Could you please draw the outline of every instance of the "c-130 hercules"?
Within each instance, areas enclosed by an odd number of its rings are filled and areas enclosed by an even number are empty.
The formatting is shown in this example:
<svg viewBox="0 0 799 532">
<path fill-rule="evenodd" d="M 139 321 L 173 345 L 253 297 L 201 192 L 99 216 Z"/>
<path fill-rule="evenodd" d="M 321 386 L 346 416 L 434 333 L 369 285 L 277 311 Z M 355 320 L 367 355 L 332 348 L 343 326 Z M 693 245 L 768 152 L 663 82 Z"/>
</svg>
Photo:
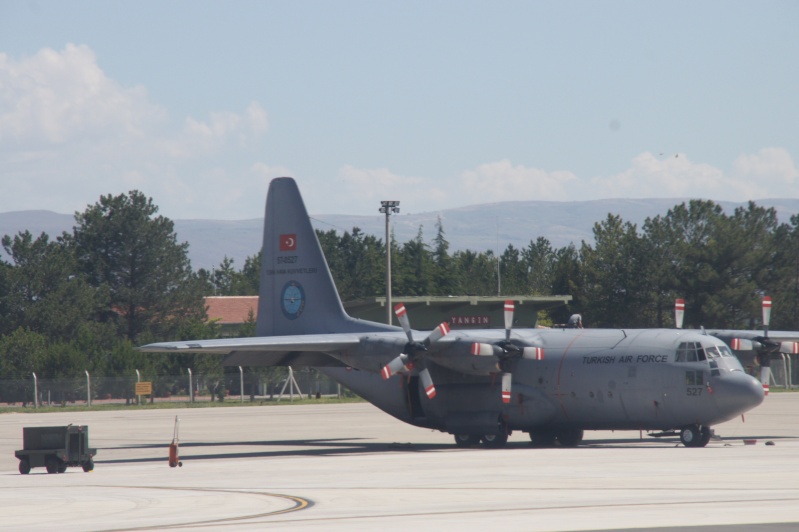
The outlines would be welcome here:
<svg viewBox="0 0 799 532">
<path fill-rule="evenodd" d="M 512 329 L 513 301 L 505 302 L 506 329 L 450 331 L 445 322 L 430 334 L 412 330 L 404 307 L 400 303 L 395 310 L 402 327 L 355 319 L 346 314 L 294 179 L 277 177 L 270 184 L 266 202 L 259 306 L 255 337 L 156 343 L 139 348 L 142 352 L 193 352 L 225 355 L 225 366 L 314 366 L 387 413 L 407 423 L 452 434 L 458 446 L 482 445 L 491 449 L 504 446 L 512 430 L 528 432 L 535 445 L 579 445 L 585 430 L 637 430 L 677 432 L 686 447 L 704 447 L 712 436 L 711 426 L 734 418 L 762 403 L 765 394 L 759 381 L 746 374 L 725 343 L 712 336 L 680 329 Z"/>
</svg>

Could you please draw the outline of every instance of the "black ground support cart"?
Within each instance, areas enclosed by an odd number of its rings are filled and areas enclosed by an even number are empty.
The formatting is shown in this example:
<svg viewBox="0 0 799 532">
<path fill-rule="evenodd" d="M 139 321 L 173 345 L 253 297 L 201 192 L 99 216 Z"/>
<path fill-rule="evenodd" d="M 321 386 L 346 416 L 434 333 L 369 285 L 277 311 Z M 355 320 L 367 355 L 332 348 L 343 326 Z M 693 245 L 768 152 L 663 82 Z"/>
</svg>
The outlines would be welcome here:
<svg viewBox="0 0 799 532">
<path fill-rule="evenodd" d="M 93 471 L 94 465 L 93 458 L 96 454 L 96 448 L 89 448 L 89 437 L 88 426 L 67 425 L 69 426 L 39 427 L 23 427 L 23 449 L 15 451 L 15 457 L 19 459 L 19 470 L 21 474 L 28 474 L 33 467 L 45 467 L 48 473 L 64 473 L 67 467 L 82 467 L 85 472 Z"/>
</svg>

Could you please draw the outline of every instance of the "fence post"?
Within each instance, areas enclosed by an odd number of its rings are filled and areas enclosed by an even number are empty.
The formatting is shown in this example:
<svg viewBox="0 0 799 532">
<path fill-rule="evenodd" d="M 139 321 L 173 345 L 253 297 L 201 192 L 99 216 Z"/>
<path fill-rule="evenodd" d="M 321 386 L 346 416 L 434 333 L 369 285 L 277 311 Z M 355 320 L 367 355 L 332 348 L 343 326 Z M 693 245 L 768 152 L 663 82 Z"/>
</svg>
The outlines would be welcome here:
<svg viewBox="0 0 799 532">
<path fill-rule="evenodd" d="M 192 372 L 191 368 L 187 368 L 188 375 L 189 379 L 189 387 L 190 403 L 194 403 L 194 396 L 193 381 Z"/>
<path fill-rule="evenodd" d="M 242 366 L 237 366 L 239 367 L 240 375 L 240 400 L 243 404 L 244 400 L 244 381 L 243 370 Z"/>
<path fill-rule="evenodd" d="M 140 372 L 137 368 L 136 370 L 137 378 L 137 383 L 140 382 Z M 141 396 L 139 395 L 137 395 L 137 405 L 141 405 Z"/>
<path fill-rule="evenodd" d="M 85 372 L 87 380 L 87 406 L 91 406 L 91 384 L 90 375 L 87 369 Z"/>
<path fill-rule="evenodd" d="M 38 380 L 36 375 L 34 371 L 32 374 L 33 375 L 34 383 L 34 408 L 38 408 Z"/>
</svg>

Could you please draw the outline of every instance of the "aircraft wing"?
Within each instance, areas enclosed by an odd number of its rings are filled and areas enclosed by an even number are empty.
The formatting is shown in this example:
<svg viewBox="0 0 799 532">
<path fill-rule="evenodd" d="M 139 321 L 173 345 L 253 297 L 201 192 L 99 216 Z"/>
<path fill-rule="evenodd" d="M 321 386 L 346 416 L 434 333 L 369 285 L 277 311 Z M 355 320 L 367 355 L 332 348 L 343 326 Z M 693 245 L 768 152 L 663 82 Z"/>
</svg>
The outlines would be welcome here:
<svg viewBox="0 0 799 532">
<path fill-rule="evenodd" d="M 716 330 L 708 329 L 707 333 L 720 338 L 744 338 L 748 339 L 763 338 L 765 333 L 761 330 Z M 769 339 L 776 341 L 799 341 L 799 331 L 769 331 L 767 335 Z"/>
<path fill-rule="evenodd" d="M 313 334 L 311 335 L 300 335 L 240 338 L 184 341 L 154 343 L 135 348 L 137 351 L 151 353 L 176 353 L 180 352 L 214 354 L 229 354 L 235 351 L 260 352 L 299 351 L 324 352 L 334 352 L 357 346 L 360 342 L 360 336 L 352 334 Z"/>
<path fill-rule="evenodd" d="M 787 353 L 796 353 L 799 348 L 799 332 L 795 331 L 768 331 L 767 335 L 762 330 L 706 330 L 707 333 L 720 339 L 726 343 L 734 350 L 750 350 L 767 345 L 777 348 L 780 352 Z"/>
<path fill-rule="evenodd" d="M 314 334 L 308 335 L 277 336 L 167 342 L 155 343 L 136 348 L 139 352 L 152 353 L 192 353 L 226 355 L 224 365 L 245 365 L 262 366 L 285 365 L 308 366 L 344 366 L 334 354 L 356 348 L 361 342 L 360 336 L 353 334 Z"/>
</svg>

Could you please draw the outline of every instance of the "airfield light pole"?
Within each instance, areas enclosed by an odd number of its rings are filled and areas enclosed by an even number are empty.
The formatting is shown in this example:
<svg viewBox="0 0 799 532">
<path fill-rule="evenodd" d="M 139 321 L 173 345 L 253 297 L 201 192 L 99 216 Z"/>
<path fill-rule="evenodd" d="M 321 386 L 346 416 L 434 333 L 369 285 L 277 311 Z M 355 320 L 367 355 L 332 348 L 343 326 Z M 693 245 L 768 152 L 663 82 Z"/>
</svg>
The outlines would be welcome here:
<svg viewBox="0 0 799 532">
<path fill-rule="evenodd" d="M 391 255 L 390 232 L 390 215 L 393 213 L 400 213 L 399 201 L 381 201 L 381 207 L 378 211 L 385 214 L 386 224 L 386 297 L 387 324 L 392 324 L 391 278 Z"/>
</svg>

